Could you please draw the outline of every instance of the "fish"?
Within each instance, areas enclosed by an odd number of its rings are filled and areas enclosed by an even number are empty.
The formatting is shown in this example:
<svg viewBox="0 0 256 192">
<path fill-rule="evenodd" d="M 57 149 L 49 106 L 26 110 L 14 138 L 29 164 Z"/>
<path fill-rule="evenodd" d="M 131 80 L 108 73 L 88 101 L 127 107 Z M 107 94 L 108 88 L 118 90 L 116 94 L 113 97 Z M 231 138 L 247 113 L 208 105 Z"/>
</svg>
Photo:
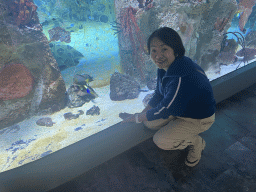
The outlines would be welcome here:
<svg viewBox="0 0 256 192">
<path fill-rule="evenodd" d="M 88 94 L 94 95 L 96 97 L 100 97 L 98 95 L 90 86 L 86 85 L 79 85 L 80 90 L 77 92 L 77 95 L 82 97 L 87 95 Z"/>
<path fill-rule="evenodd" d="M 73 83 L 80 85 L 86 85 L 90 82 L 93 81 L 93 77 L 89 76 L 91 75 L 85 74 L 76 74 L 73 79 Z"/>
<path fill-rule="evenodd" d="M 243 11 L 241 10 L 239 10 L 235 13 L 236 17 L 240 18 L 241 15 Z"/>
<path fill-rule="evenodd" d="M 48 30 L 49 35 L 50 39 L 49 43 L 53 41 L 58 41 L 60 40 L 61 42 L 65 41 L 63 42 L 70 43 L 71 41 L 71 32 L 67 31 L 64 29 L 60 27 L 56 27 L 50 30 Z"/>
<path fill-rule="evenodd" d="M 80 85 L 80 88 L 83 92 L 86 88 L 86 92 L 95 96 L 95 97 L 99 97 L 97 93 L 88 85 Z"/>
<path fill-rule="evenodd" d="M 87 93 L 90 94 L 94 95 L 94 96 L 98 97 L 98 95 L 89 85 L 88 86 L 89 82 L 93 81 L 93 77 L 89 76 L 91 75 L 86 74 L 82 73 L 84 74 L 76 74 L 73 79 L 73 83 L 79 85 L 80 90 L 83 92 L 86 90 Z"/>
</svg>

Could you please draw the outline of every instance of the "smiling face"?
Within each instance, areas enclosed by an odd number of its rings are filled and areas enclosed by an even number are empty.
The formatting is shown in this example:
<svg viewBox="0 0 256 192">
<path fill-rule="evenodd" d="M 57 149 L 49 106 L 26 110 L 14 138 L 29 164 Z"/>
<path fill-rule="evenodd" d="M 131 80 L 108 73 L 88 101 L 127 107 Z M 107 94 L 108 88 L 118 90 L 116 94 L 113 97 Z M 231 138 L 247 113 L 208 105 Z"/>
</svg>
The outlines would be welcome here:
<svg viewBox="0 0 256 192">
<path fill-rule="evenodd" d="M 167 71 L 167 70 L 169 67 L 173 62 L 175 60 L 174 51 L 171 47 L 167 45 L 159 39 L 157 38 L 153 38 L 150 44 L 150 54 L 151 58 L 158 67 L 159 69 L 163 69 Z"/>
</svg>

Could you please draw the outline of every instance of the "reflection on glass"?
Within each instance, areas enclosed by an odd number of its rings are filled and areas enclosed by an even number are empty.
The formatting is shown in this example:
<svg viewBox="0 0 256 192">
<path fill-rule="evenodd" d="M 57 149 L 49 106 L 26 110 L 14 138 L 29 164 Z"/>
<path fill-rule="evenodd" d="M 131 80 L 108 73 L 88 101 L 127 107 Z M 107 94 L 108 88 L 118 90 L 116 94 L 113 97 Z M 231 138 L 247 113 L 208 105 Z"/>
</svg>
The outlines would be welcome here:
<svg viewBox="0 0 256 192">
<path fill-rule="evenodd" d="M 115 1 L 95 0 L 0 0 L 0 147 L 0 173 L 34 161 L 103 130 L 121 121 L 118 114 L 122 112 L 136 113 L 143 110 L 155 88 L 156 68 L 147 53 L 146 41 L 148 36 L 159 27 L 167 26 L 172 28 L 178 32 L 182 38 L 186 51 L 185 55 L 191 58 L 204 69 L 209 79 L 213 80 L 252 62 L 256 53 L 255 47 L 256 43 L 254 1 L 246 0 L 237 1 L 233 0 L 221 1 L 216 2 L 212 0 L 183 0 L 173 1 L 169 4 L 160 0 L 121 0 Z"/>
</svg>

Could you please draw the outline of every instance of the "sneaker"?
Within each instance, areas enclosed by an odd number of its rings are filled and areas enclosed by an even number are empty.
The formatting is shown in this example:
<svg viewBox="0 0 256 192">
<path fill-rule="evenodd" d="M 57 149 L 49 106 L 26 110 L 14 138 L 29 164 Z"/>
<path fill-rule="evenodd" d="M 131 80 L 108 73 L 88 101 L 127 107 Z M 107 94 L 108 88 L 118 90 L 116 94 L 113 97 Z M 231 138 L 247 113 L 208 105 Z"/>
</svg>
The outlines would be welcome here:
<svg viewBox="0 0 256 192">
<path fill-rule="evenodd" d="M 185 164 L 190 167 L 192 167 L 196 166 L 199 162 L 201 158 L 201 154 L 204 149 L 206 145 L 205 141 L 201 137 L 201 142 L 197 143 L 199 144 L 194 145 L 190 145 L 188 148 L 189 151 L 185 161 Z"/>
</svg>

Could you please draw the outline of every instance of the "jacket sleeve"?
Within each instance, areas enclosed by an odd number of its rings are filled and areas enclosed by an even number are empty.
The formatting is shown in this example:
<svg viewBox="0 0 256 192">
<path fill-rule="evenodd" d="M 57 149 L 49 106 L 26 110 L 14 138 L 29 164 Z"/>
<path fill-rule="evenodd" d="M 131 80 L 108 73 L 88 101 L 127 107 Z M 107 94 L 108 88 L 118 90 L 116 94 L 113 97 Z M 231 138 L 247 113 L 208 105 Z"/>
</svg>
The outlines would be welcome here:
<svg viewBox="0 0 256 192">
<path fill-rule="evenodd" d="M 179 98 L 182 95 L 180 94 L 179 94 L 181 82 L 181 77 L 177 77 L 168 82 L 164 90 L 164 96 L 162 100 L 152 109 L 148 110 L 146 114 L 148 121 L 150 121 L 162 118 L 163 119 L 167 119 L 170 115 L 174 115 L 178 116 L 183 113 L 182 109 L 184 109 L 184 107 L 178 105 L 183 105 Z M 157 99 L 153 100 L 156 101 L 156 100 Z"/>
<path fill-rule="evenodd" d="M 149 105 L 154 108 L 158 105 L 163 98 L 163 94 L 162 96 L 159 91 L 159 85 L 160 87 L 159 82 L 160 82 L 159 80 L 159 76 L 158 74 L 157 81 L 157 85 L 153 96 L 148 103 L 148 105 Z"/>
</svg>

